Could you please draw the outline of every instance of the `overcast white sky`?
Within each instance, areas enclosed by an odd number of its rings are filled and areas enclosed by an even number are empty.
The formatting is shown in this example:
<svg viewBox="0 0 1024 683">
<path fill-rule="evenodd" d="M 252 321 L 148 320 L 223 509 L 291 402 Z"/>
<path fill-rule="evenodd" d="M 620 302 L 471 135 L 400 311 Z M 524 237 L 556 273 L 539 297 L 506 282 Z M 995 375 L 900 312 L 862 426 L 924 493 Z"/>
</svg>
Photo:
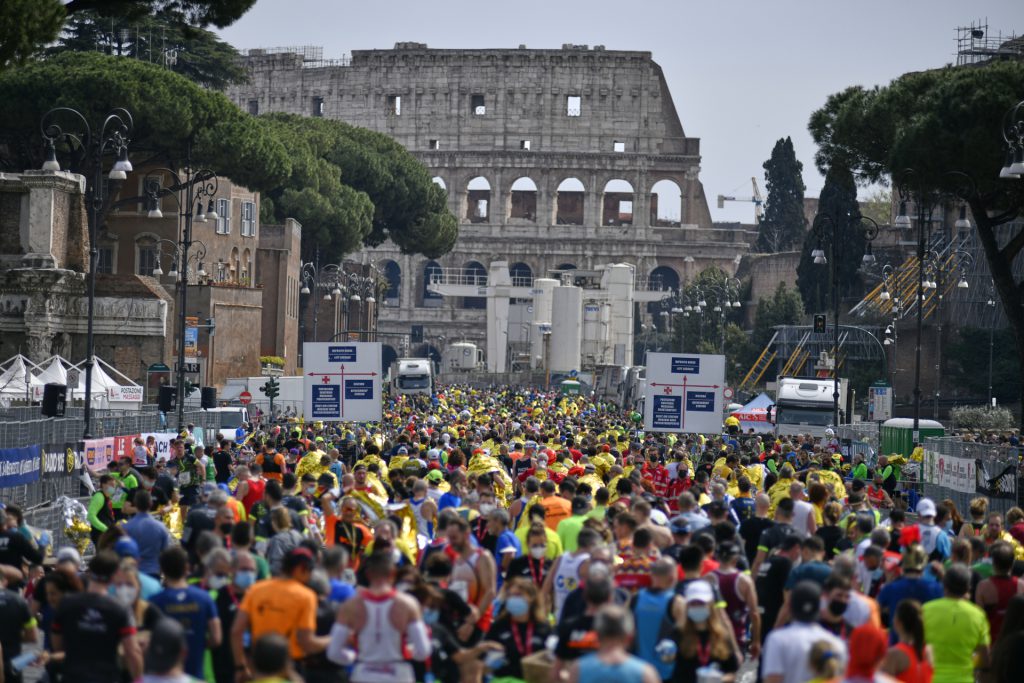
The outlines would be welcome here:
<svg viewBox="0 0 1024 683">
<path fill-rule="evenodd" d="M 764 192 L 762 165 L 777 138 L 790 135 L 803 165 L 808 196 L 818 196 L 823 179 L 813 165 L 815 146 L 805 128 L 810 114 L 828 95 L 853 84 L 884 84 L 903 73 L 955 62 L 955 28 L 987 20 L 991 34 L 1024 33 L 1024 0 L 633 0 L 518 0 L 506 3 L 489 0 L 400 0 L 361 2 L 338 0 L 259 0 L 253 9 L 220 35 L 238 48 L 308 45 L 322 45 L 325 58 L 337 58 L 355 49 L 390 48 L 397 41 L 418 41 L 436 48 L 558 48 L 564 43 L 604 45 L 609 49 L 649 50 L 664 70 L 687 135 L 702 138 L 702 178 L 714 220 L 753 221 L 752 205 L 727 203 L 723 211 L 714 206 L 717 194 L 750 196 L 750 176 L 756 176 Z"/>
</svg>

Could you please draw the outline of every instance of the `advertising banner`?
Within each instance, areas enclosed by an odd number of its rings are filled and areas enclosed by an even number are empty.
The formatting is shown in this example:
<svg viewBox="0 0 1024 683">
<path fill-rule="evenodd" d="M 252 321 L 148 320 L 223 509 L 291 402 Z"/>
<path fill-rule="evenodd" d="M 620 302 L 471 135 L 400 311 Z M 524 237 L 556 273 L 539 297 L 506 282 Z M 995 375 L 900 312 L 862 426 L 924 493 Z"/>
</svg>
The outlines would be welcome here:
<svg viewBox="0 0 1024 683">
<path fill-rule="evenodd" d="M 39 479 L 42 462 L 40 445 L 34 445 L 25 447 L 0 449 L 0 489 L 33 483 Z"/>
<path fill-rule="evenodd" d="M 951 456 L 925 449 L 924 456 L 924 479 L 926 483 L 937 485 L 962 493 L 975 493 L 977 487 L 976 464 L 974 459 Z"/>
</svg>

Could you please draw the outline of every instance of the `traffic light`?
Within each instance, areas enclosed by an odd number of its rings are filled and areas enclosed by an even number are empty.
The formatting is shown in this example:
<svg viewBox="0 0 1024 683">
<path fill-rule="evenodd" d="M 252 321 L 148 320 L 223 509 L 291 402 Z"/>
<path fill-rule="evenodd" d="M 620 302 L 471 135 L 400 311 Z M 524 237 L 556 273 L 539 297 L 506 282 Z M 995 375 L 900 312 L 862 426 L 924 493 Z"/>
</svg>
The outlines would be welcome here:
<svg viewBox="0 0 1024 683">
<path fill-rule="evenodd" d="M 274 399 L 280 394 L 280 384 L 274 377 L 270 377 L 265 384 L 259 387 L 260 392 L 264 394 L 269 399 L 270 405 L 270 413 L 271 419 L 273 419 L 274 413 Z"/>
<path fill-rule="evenodd" d="M 822 334 L 826 333 L 826 314 L 815 314 L 813 321 L 813 329 L 816 334 Z"/>
<path fill-rule="evenodd" d="M 179 400 L 185 400 L 193 391 L 197 387 L 194 383 L 187 379 L 184 379 L 182 386 L 182 394 Z"/>
<path fill-rule="evenodd" d="M 279 382 L 271 376 L 265 384 L 260 387 L 261 392 L 271 399 L 276 398 L 279 394 Z"/>
</svg>

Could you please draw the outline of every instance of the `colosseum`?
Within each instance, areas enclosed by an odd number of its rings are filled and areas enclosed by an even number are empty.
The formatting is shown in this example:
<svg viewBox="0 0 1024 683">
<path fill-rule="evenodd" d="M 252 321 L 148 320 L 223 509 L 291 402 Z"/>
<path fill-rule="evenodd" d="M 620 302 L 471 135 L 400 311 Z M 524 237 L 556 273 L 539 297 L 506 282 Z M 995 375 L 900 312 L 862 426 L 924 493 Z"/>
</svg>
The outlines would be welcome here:
<svg viewBox="0 0 1024 683">
<path fill-rule="evenodd" d="M 527 287 L 535 277 L 548 277 L 557 270 L 595 271 L 608 264 L 625 262 L 634 265 L 638 288 L 675 288 L 708 266 L 717 265 L 731 273 L 749 248 L 753 233 L 737 224 L 713 225 L 700 176 L 700 139 L 685 134 L 663 72 L 649 52 L 605 50 L 604 46 L 565 45 L 560 49 L 435 49 L 419 43 L 399 43 L 391 50 L 354 50 L 349 59 L 326 61 L 319 48 L 250 49 L 244 53 L 251 82 L 231 88 L 228 96 L 249 113 L 282 112 L 338 119 L 390 135 L 421 160 L 448 194 L 450 209 L 460 220 L 460 236 L 454 250 L 436 261 L 403 253 L 389 243 L 352 255 L 352 259 L 377 266 L 391 283 L 379 312 L 379 333 L 386 359 L 399 354 L 434 355 L 451 340 L 484 341 L 486 304 L 484 297 L 443 297 L 427 288 L 432 276 L 461 272 L 468 282 L 485 281 L 489 263 L 507 260 L 513 284 Z M 507 334 L 509 350 L 528 343 L 529 302 L 513 300 Z"/>
</svg>

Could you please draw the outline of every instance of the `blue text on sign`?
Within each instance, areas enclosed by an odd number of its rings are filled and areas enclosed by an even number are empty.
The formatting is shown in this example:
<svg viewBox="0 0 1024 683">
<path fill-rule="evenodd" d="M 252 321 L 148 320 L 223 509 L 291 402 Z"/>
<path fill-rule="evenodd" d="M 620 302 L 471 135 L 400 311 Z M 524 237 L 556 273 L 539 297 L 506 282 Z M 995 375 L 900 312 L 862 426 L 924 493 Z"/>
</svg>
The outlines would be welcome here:
<svg viewBox="0 0 1024 683">
<path fill-rule="evenodd" d="M 345 379 L 345 396 L 346 400 L 368 400 L 373 398 L 373 380 L 361 379 Z"/>
<path fill-rule="evenodd" d="M 335 418 L 340 417 L 340 395 L 341 387 L 337 385 L 316 385 L 312 387 L 312 417 L 317 418 Z"/>
<path fill-rule="evenodd" d="M 671 373 L 676 374 L 699 374 L 700 370 L 700 359 L 695 357 L 673 357 L 671 360 Z"/>
<path fill-rule="evenodd" d="M 678 396 L 656 396 L 653 397 L 653 405 L 652 428 L 680 429 L 682 420 L 681 409 L 681 403 L 682 397 Z"/>
<path fill-rule="evenodd" d="M 686 406 L 688 412 L 713 412 L 715 405 L 715 393 L 708 391 L 688 391 L 686 397 L 687 402 Z"/>
<path fill-rule="evenodd" d="M 328 362 L 333 363 L 337 363 L 356 362 L 356 346 L 330 346 L 328 349 Z"/>
</svg>

